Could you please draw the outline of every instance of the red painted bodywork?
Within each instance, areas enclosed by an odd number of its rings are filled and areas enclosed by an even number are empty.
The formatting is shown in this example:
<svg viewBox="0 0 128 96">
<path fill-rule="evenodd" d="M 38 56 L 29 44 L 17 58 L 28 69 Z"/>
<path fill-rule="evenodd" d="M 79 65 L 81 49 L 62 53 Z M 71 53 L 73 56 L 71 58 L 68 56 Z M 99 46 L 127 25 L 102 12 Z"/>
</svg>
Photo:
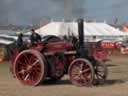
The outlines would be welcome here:
<svg viewBox="0 0 128 96">
<path fill-rule="evenodd" d="M 54 53 L 52 54 L 60 52 L 74 51 L 74 49 L 73 44 L 68 42 L 63 41 L 59 41 L 57 42 L 50 42 L 46 44 L 45 45 L 44 47 L 44 42 L 42 42 L 35 44 L 35 46 L 30 49 L 32 49 L 36 50 L 41 51 L 44 49 L 44 51 L 42 52 L 46 53 L 44 52 L 48 53 L 46 52 L 50 53 Z M 99 44 L 96 42 L 86 42 L 85 45 L 85 47 L 88 47 L 90 52 L 91 52 L 92 56 L 96 57 L 94 58 L 99 58 L 100 60 L 104 60 L 108 57 L 107 56 L 106 50 L 105 52 L 103 45 L 102 47 L 102 43 L 99 43 Z M 12 64 L 14 60 L 15 59 L 19 52 L 16 50 L 12 52 Z"/>
<path fill-rule="evenodd" d="M 46 52 L 64 52 L 72 49 L 73 47 L 73 45 L 69 43 L 61 41 L 61 42 L 48 43 L 46 46 L 47 49 Z"/>
<path fill-rule="evenodd" d="M 76 51 L 72 43 L 68 42 L 61 40 L 63 41 L 53 42 L 41 42 L 36 44 L 32 47 L 30 49 L 38 50 L 40 52 L 44 55 L 50 55 L 48 54 L 52 55 L 50 54 L 55 55 L 56 53 L 60 53 L 69 54 L 67 55 L 66 56 L 65 62 L 68 64 L 69 64 L 75 59 L 74 56 L 74 55 L 78 53 L 75 53 Z M 89 51 L 90 51 L 92 56 L 96 59 L 100 60 L 101 61 L 105 61 L 107 58 L 108 57 L 106 52 L 105 51 L 100 45 L 99 47 L 99 43 L 93 42 L 86 42 L 85 45 L 85 47 L 88 47 Z M 12 61 L 11 70 L 13 74 L 13 64 L 15 59 L 20 52 L 16 50 L 12 52 Z M 58 65 L 57 69 L 59 67 L 61 66 L 61 68 L 63 64 L 59 63 L 57 63 L 57 67 Z M 56 76 L 58 74 L 57 72 Z"/>
</svg>

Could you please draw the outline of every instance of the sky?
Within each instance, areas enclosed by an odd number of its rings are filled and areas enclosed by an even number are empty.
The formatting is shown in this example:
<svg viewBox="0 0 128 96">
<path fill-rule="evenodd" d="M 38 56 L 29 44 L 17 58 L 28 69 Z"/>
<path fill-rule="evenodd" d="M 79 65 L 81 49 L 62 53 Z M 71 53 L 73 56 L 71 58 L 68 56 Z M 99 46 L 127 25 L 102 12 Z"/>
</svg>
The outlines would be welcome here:
<svg viewBox="0 0 128 96">
<path fill-rule="evenodd" d="M 0 25 L 14 24 L 17 25 L 26 25 L 39 23 L 40 21 L 44 19 L 48 19 L 52 18 L 54 20 L 61 20 L 65 18 L 79 18 L 94 19 L 97 21 L 104 21 L 104 20 L 110 23 L 113 23 L 116 18 L 118 18 L 118 22 L 123 22 L 128 21 L 128 11 L 127 13 L 128 5 L 128 0 L 67 0 L 67 4 L 66 7 L 64 1 L 66 0 L 0 0 Z M 68 11 L 64 11 L 64 9 L 66 10 Z"/>
</svg>

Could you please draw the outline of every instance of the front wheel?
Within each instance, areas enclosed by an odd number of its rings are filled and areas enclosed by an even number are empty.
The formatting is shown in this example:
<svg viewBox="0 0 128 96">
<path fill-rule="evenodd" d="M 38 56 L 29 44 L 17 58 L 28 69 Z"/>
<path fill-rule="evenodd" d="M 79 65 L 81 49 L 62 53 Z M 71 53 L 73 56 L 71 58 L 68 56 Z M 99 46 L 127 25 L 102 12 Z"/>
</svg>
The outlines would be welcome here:
<svg viewBox="0 0 128 96">
<path fill-rule="evenodd" d="M 94 70 L 92 65 L 87 59 L 79 58 L 77 59 L 75 59 L 71 64 L 69 67 L 69 76 L 71 81 L 74 85 L 81 86 L 91 86 L 93 82 L 94 76 Z"/>
</svg>

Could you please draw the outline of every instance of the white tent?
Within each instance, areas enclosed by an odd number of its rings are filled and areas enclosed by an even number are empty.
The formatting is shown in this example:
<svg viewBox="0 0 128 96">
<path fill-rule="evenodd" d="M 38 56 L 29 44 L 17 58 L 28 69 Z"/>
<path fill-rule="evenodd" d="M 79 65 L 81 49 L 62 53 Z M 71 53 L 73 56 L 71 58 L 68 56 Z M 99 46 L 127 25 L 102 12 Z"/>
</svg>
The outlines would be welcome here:
<svg viewBox="0 0 128 96">
<path fill-rule="evenodd" d="M 69 30 L 70 34 L 72 34 L 76 36 L 78 36 L 78 26 L 76 22 L 72 22 L 74 23 L 67 23 L 68 29 L 71 29 Z M 86 36 L 92 36 L 92 33 L 86 30 L 85 31 L 85 26 L 84 29 L 84 34 L 86 34 Z"/>
<path fill-rule="evenodd" d="M 43 36 L 49 35 L 53 35 L 60 36 L 66 35 L 67 31 L 68 32 L 66 24 L 63 22 L 53 22 L 51 23 L 50 23 L 44 26 L 37 30 L 35 31 L 38 33 Z"/>
<path fill-rule="evenodd" d="M 84 26 L 84 32 L 85 36 L 123 36 L 124 34 L 124 33 L 107 24 L 103 23 L 86 23 L 85 21 Z M 68 23 L 69 24 L 68 27 L 75 33 L 73 34 L 78 34 L 78 28 L 77 23 Z"/>
<path fill-rule="evenodd" d="M 101 23 L 93 22 L 90 23 L 84 22 L 84 36 L 86 37 L 93 38 L 93 36 L 96 36 L 98 40 L 99 37 L 103 39 L 107 38 L 108 40 L 108 37 L 113 38 L 119 38 L 120 36 L 124 36 L 124 33 L 105 23 Z M 76 36 L 78 36 L 78 27 L 77 22 L 69 22 L 71 23 L 63 22 L 52 22 L 44 26 L 39 29 L 36 30 L 36 32 L 40 34 L 42 36 L 51 35 L 62 36 L 72 34 Z"/>
<path fill-rule="evenodd" d="M 47 25 L 43 26 L 40 28 L 36 30 L 34 30 L 42 36 L 50 35 L 61 36 L 66 35 L 67 31 L 68 31 L 66 27 L 67 27 L 65 23 L 63 22 L 53 22 L 49 23 Z M 28 32 L 26 33 L 24 33 L 28 35 L 32 33 Z"/>
</svg>

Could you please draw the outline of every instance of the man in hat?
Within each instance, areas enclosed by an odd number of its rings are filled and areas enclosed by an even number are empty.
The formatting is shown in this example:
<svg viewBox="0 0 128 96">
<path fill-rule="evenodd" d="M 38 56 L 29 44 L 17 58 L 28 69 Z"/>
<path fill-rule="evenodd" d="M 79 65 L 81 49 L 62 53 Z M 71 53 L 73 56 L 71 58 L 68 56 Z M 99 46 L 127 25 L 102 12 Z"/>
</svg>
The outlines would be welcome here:
<svg viewBox="0 0 128 96">
<path fill-rule="evenodd" d="M 31 34 L 30 38 L 32 45 L 36 44 L 36 43 L 41 41 L 41 36 L 40 35 L 36 33 L 34 29 L 31 29 Z"/>
</svg>

